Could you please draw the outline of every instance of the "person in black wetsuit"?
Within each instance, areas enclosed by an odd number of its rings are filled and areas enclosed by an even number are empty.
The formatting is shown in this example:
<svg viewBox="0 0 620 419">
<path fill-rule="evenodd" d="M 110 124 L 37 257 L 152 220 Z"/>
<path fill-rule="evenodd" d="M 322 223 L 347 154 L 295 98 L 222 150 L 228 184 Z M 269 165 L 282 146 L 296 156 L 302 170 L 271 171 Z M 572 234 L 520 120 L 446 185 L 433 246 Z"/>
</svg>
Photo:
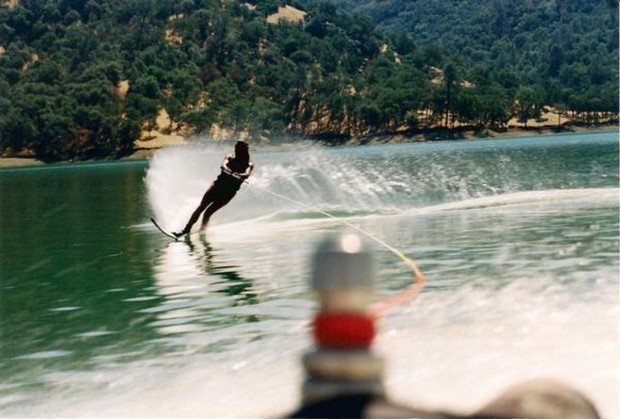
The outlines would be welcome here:
<svg viewBox="0 0 620 419">
<path fill-rule="evenodd" d="M 248 143 L 244 141 L 238 141 L 235 145 L 235 156 L 226 155 L 221 165 L 221 172 L 216 179 L 205 193 L 198 208 L 194 211 L 183 230 L 177 233 L 173 233 L 175 237 L 180 237 L 188 233 L 196 222 L 203 211 L 202 228 L 205 228 L 209 221 L 211 215 L 228 203 L 235 195 L 240 188 L 243 181 L 249 177 L 253 170 L 254 166 L 250 160 Z"/>
</svg>

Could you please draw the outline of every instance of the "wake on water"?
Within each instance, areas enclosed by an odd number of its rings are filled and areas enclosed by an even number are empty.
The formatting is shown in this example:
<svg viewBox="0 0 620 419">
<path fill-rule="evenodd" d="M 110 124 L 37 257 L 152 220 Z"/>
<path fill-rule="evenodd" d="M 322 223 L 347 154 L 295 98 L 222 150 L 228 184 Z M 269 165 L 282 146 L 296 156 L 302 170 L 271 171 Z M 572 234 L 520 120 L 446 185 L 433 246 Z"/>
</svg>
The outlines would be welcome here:
<svg viewBox="0 0 620 419">
<path fill-rule="evenodd" d="M 446 153 L 421 153 L 417 155 L 396 155 L 385 151 L 368 153 L 360 158 L 350 158 L 351 149 L 327 149 L 309 146 L 303 146 L 291 151 L 254 150 L 252 156 L 256 170 L 231 203 L 219 211 L 212 219 L 212 227 L 234 224 L 240 227 L 258 223 L 271 226 L 323 222 L 324 216 L 310 209 L 315 208 L 343 218 L 367 218 L 380 216 L 429 214 L 446 211 L 464 211 L 503 207 L 507 209 L 525 205 L 533 205 L 564 201 L 595 201 L 603 205 L 615 205 L 618 197 L 617 188 L 580 188 L 560 189 L 555 179 L 533 173 L 531 168 L 523 168 L 523 161 L 512 164 L 510 157 L 500 156 L 495 164 L 490 165 L 477 160 L 451 156 Z M 157 152 L 151 162 L 146 177 L 149 201 L 156 219 L 163 228 L 169 231 L 181 228 L 199 203 L 204 192 L 219 173 L 219 167 L 224 155 L 229 153 L 232 148 L 230 144 L 195 142 L 182 146 L 167 148 Z M 295 205 L 265 191 L 282 195 L 300 204 Z M 501 176 L 502 172 L 510 173 L 505 177 Z"/>
</svg>

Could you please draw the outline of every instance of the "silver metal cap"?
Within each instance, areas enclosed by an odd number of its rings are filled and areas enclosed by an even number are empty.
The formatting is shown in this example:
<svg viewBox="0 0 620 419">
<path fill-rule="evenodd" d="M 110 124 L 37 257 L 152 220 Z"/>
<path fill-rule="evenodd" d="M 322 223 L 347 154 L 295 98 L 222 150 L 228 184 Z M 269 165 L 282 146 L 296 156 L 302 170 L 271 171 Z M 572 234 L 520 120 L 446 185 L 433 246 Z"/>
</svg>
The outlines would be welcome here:
<svg viewBox="0 0 620 419">
<path fill-rule="evenodd" d="M 358 290 L 363 289 L 372 290 L 374 279 L 374 260 L 369 247 L 357 233 L 341 233 L 334 236 L 329 237 L 318 246 L 313 260 L 311 284 L 316 291 L 323 292 L 328 292 L 332 290 Z"/>
</svg>

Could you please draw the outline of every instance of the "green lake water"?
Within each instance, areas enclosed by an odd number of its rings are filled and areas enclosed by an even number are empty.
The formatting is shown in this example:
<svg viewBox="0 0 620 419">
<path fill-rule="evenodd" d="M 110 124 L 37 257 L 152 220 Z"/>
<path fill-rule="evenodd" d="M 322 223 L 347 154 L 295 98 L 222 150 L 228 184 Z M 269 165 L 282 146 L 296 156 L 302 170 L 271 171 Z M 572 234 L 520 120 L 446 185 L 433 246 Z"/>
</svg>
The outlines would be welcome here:
<svg viewBox="0 0 620 419">
<path fill-rule="evenodd" d="M 588 394 L 607 419 L 620 416 L 618 358 L 619 348 L 619 217 L 618 132 L 491 140 L 465 141 L 326 149 L 307 147 L 285 151 L 253 149 L 256 170 L 249 183 L 227 207 L 214 215 L 206 237 L 194 233 L 187 242 L 171 242 L 149 223 L 152 215 L 168 230 L 181 228 L 213 177 L 227 148 L 200 141 L 159 151 L 150 162 L 90 163 L 0 170 L 0 416 L 255 416 L 287 412 L 297 406 L 302 376 L 300 355 L 311 346 L 307 324 L 316 305 L 306 283 L 313 249 L 322 236 L 341 228 L 341 224 L 269 194 L 265 189 L 335 214 L 381 238 L 416 260 L 429 279 L 421 296 L 386 319 L 375 348 L 387 361 L 386 386 L 389 394 L 406 403 L 462 410 L 476 409 L 511 384 L 537 377 L 553 377 Z M 376 245 L 377 291 L 384 296 L 403 288 L 410 278 L 404 265 L 388 251 Z"/>
</svg>

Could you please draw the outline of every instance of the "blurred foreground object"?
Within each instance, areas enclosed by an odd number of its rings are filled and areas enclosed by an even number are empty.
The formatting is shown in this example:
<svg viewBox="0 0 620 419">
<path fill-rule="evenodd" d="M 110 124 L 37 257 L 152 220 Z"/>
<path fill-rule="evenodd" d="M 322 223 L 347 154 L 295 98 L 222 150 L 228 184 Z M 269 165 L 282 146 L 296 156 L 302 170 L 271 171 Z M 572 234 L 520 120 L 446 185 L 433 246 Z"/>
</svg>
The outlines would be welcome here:
<svg viewBox="0 0 620 419">
<path fill-rule="evenodd" d="M 560 383 L 548 380 L 537 380 L 520 384 L 511 388 L 473 415 L 460 415 L 446 412 L 420 410 L 391 402 L 385 395 L 383 384 L 383 360 L 373 355 L 370 349 L 376 333 L 375 320 L 369 313 L 369 308 L 374 292 L 374 265 L 371 251 L 358 235 L 349 233 L 328 238 L 318 246 L 313 262 L 311 284 L 318 296 L 320 307 L 312 326 L 316 349 L 306 354 L 302 360 L 306 375 L 302 391 L 302 407 L 289 416 L 296 418 L 424 418 L 432 419 L 467 418 L 512 418 L 571 419 L 598 419 L 599 415 L 593 404 L 582 394 Z"/>
</svg>

